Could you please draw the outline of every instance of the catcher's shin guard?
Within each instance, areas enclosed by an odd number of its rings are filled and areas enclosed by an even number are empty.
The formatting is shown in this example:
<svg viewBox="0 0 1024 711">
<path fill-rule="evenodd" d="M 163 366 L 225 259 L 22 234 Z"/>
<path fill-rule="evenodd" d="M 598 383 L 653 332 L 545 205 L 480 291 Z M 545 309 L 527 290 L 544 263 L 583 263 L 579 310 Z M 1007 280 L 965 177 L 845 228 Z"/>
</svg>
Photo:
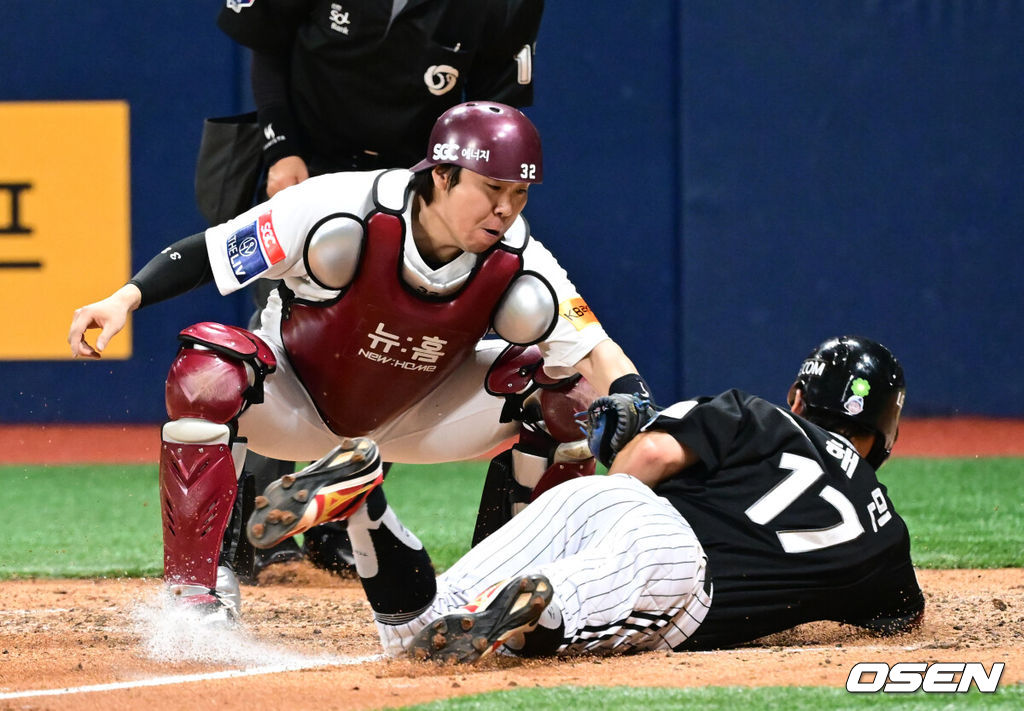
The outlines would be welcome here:
<svg viewBox="0 0 1024 711">
<path fill-rule="evenodd" d="M 246 444 L 233 438 L 237 418 L 249 405 L 263 401 L 263 379 L 276 368 L 276 360 L 268 345 L 252 333 L 236 327 L 207 322 L 188 327 L 179 334 L 182 345 L 170 369 L 166 384 L 166 406 L 170 420 L 163 428 L 159 476 L 164 540 L 164 578 L 170 585 L 187 586 L 189 596 L 196 585 L 213 591 L 217 586 L 217 568 L 236 497 Z M 182 586 L 176 592 L 186 594 Z"/>
<path fill-rule="evenodd" d="M 214 589 L 217 582 L 217 568 L 222 544 L 235 501 L 238 475 L 232 450 L 230 429 L 227 425 L 186 418 L 166 423 L 163 429 L 159 476 L 163 524 L 164 554 L 164 578 L 171 585 L 196 585 Z M 237 453 L 242 456 L 245 446 L 239 443 Z"/>
<path fill-rule="evenodd" d="M 490 462 L 483 489 L 472 541 L 473 547 L 499 528 L 545 491 L 565 481 L 595 473 L 596 463 L 583 440 L 558 445 L 529 431 L 523 431 L 520 442 L 494 457 Z"/>
</svg>

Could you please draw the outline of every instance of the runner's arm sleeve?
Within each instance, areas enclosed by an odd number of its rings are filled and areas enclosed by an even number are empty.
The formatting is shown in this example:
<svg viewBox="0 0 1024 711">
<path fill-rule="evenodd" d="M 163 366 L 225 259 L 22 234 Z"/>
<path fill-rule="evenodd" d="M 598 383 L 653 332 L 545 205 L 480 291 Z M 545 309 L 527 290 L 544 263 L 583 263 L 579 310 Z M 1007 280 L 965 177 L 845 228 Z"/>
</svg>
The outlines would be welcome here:
<svg viewBox="0 0 1024 711">
<path fill-rule="evenodd" d="M 647 430 L 663 431 L 674 437 L 680 444 L 690 449 L 711 469 L 717 469 L 729 454 L 746 421 L 745 394 L 735 390 L 731 390 L 714 397 L 701 397 L 694 400 L 677 403 L 664 409 L 643 428 Z"/>
</svg>

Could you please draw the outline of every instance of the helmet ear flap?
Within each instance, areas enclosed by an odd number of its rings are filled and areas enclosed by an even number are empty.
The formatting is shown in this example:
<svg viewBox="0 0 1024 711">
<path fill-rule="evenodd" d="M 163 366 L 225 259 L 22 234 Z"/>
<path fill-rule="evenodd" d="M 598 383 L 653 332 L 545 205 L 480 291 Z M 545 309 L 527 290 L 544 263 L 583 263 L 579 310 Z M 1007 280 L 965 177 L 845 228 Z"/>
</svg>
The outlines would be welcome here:
<svg viewBox="0 0 1024 711">
<path fill-rule="evenodd" d="M 874 436 L 874 440 L 870 450 L 865 458 L 872 467 L 877 471 L 888 458 L 892 449 L 886 447 L 885 437 L 881 434 L 876 432 Z"/>
</svg>

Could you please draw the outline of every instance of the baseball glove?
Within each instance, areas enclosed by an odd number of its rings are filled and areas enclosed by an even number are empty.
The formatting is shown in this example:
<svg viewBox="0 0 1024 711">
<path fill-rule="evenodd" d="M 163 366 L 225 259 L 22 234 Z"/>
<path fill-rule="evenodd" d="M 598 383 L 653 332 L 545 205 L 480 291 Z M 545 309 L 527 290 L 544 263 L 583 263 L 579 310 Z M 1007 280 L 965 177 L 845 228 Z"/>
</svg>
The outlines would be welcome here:
<svg viewBox="0 0 1024 711">
<path fill-rule="evenodd" d="M 658 412 L 651 402 L 634 394 L 614 394 L 608 396 L 600 397 L 593 401 L 585 415 L 585 419 L 581 424 L 591 452 L 605 467 L 609 467 L 617 454 Z"/>
</svg>

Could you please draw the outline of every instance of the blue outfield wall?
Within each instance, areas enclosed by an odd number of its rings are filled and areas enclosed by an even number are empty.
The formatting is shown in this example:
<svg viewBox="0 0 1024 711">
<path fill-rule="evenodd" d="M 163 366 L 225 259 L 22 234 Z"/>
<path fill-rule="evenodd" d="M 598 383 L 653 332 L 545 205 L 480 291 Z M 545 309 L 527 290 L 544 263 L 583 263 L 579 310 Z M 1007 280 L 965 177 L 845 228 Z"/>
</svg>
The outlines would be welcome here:
<svg viewBox="0 0 1024 711">
<path fill-rule="evenodd" d="M 545 137 L 545 183 L 532 190 L 526 213 L 538 237 L 556 253 L 604 324 L 645 372 L 661 402 L 738 385 L 780 401 L 801 357 L 824 336 L 860 332 L 891 345 L 908 370 L 908 414 L 1024 416 L 1024 389 L 1015 358 L 1024 350 L 1024 325 L 1018 293 L 1024 202 L 1020 173 L 1024 163 L 1024 2 L 825 0 L 656 0 L 626 3 L 547 2 L 536 57 L 536 106 L 528 110 Z M 215 27 L 216 3 L 194 0 L 158 4 L 115 1 L 69 4 L 46 0 L 6 0 L 0 6 L 0 101 L 122 99 L 131 105 L 132 267 L 137 269 L 162 247 L 203 227 L 191 190 L 202 118 L 248 109 L 246 59 Z M 135 314 L 134 358 L 108 362 L 0 362 L 0 422 L 160 422 L 163 418 L 163 380 L 181 328 L 200 319 L 244 323 L 250 310 L 245 296 L 221 298 L 211 286 Z M 71 239 L 90 239 L 85 224 Z"/>
<path fill-rule="evenodd" d="M 1019 294 L 1024 201 L 1019 174 L 1024 164 L 1024 51 L 1024 3 L 991 1 L 831 2 L 699 2 L 683 4 L 682 203 L 682 300 L 686 321 L 681 343 L 687 392 L 703 391 L 726 382 L 759 389 L 789 378 L 795 360 L 825 334 L 856 331 L 888 343 L 903 361 L 908 377 L 908 413 L 941 415 L 959 413 L 1016 416 L 1024 414 L 1024 383 L 1017 373 L 1023 322 Z"/>
</svg>

